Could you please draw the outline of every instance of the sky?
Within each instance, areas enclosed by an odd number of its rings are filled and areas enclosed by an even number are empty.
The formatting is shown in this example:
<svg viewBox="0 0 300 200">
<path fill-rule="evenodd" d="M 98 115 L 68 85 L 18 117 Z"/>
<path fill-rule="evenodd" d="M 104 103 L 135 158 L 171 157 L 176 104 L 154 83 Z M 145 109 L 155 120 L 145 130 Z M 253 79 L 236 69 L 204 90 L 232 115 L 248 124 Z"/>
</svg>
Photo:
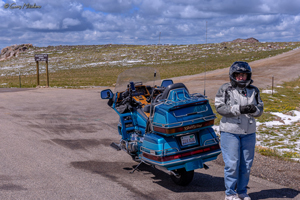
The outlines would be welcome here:
<svg viewBox="0 0 300 200">
<path fill-rule="evenodd" d="M 262 42 L 288 42 L 300 40 L 300 0 L 76 0 L 0 0 L 0 48 L 16 44 L 25 44 L 30 43 L 35 46 L 78 45 L 125 44 L 145 45 L 150 44 L 194 44 L 217 43 L 229 41 L 239 38 L 245 39 L 253 37 Z"/>
</svg>

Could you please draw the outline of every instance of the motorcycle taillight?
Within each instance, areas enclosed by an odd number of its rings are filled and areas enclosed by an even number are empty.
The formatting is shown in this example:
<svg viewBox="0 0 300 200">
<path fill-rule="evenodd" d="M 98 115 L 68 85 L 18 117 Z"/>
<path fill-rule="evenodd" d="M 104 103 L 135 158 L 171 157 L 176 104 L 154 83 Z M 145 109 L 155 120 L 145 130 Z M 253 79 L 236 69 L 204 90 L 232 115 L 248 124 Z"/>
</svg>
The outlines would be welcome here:
<svg viewBox="0 0 300 200">
<path fill-rule="evenodd" d="M 175 128 L 166 128 L 154 126 L 153 125 L 154 131 L 167 134 L 173 134 L 175 133 L 187 131 L 208 126 L 214 125 L 214 120 L 209 120 L 211 121 L 208 121 L 200 123 L 190 125 L 186 126 L 179 127 Z"/>
<path fill-rule="evenodd" d="M 211 151 L 220 149 L 220 148 L 219 144 L 215 144 L 217 145 L 214 145 L 191 151 L 178 154 L 174 155 L 166 156 L 157 156 L 153 155 L 143 152 L 143 157 L 156 161 L 160 162 L 164 162 L 181 158 L 198 154 Z"/>
</svg>

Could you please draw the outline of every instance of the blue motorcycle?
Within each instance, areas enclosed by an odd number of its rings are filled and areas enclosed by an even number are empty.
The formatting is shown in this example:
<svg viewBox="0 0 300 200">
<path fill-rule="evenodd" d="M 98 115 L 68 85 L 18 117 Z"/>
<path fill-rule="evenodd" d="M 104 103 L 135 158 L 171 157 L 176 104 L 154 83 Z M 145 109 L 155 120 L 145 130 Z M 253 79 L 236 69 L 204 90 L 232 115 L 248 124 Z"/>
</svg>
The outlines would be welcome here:
<svg viewBox="0 0 300 200">
<path fill-rule="evenodd" d="M 216 159 L 221 152 L 219 144 L 219 140 L 212 128 L 216 117 L 212 110 L 208 100 L 201 93 L 190 94 L 186 86 L 182 83 L 175 83 L 171 80 L 165 80 L 161 81 L 158 72 L 154 69 L 150 67 L 138 67 L 128 69 L 119 75 L 117 81 L 115 88 L 115 94 L 109 89 L 101 91 L 101 99 L 109 99 L 108 104 L 119 115 L 118 132 L 121 137 L 120 142 L 111 144 L 111 146 L 117 150 L 123 150 L 129 154 L 132 158 L 139 163 L 132 173 L 143 163 L 157 167 L 163 170 L 168 171 L 172 179 L 176 184 L 184 186 L 189 184 L 193 178 L 195 169 L 203 168 L 208 169 L 208 167 L 205 163 Z"/>
</svg>

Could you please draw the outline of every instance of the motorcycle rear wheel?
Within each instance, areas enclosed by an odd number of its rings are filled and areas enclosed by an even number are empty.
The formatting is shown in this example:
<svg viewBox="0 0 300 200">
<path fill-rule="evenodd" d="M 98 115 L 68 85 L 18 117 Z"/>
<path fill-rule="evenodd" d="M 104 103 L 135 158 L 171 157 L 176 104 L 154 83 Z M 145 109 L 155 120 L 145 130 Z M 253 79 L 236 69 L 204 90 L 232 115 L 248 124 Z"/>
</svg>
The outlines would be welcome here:
<svg viewBox="0 0 300 200">
<path fill-rule="evenodd" d="M 177 176 L 176 176 L 172 174 L 170 175 L 172 180 L 173 180 L 175 184 L 182 186 L 187 186 L 193 179 L 194 174 L 194 170 L 190 171 L 186 171 L 185 168 L 181 168 L 181 169 L 172 170 L 177 174 L 179 175 Z"/>
</svg>

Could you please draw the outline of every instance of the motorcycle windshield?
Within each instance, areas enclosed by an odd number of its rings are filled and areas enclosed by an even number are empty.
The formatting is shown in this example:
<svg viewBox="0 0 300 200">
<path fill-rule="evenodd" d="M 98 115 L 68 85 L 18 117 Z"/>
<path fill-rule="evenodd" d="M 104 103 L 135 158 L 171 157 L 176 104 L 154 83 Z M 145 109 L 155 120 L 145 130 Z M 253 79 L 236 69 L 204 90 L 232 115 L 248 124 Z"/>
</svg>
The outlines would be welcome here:
<svg viewBox="0 0 300 200">
<path fill-rule="evenodd" d="M 126 70 L 119 75 L 116 84 L 114 93 L 115 92 L 122 92 L 126 90 L 129 83 L 129 82 L 133 82 L 135 83 L 139 82 L 139 84 L 152 86 L 153 87 L 156 85 L 161 85 L 161 81 L 160 76 L 158 72 L 155 68 L 147 67 L 135 67 Z"/>
</svg>

